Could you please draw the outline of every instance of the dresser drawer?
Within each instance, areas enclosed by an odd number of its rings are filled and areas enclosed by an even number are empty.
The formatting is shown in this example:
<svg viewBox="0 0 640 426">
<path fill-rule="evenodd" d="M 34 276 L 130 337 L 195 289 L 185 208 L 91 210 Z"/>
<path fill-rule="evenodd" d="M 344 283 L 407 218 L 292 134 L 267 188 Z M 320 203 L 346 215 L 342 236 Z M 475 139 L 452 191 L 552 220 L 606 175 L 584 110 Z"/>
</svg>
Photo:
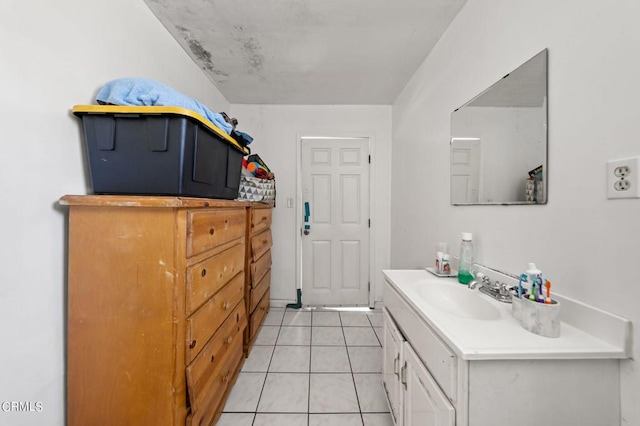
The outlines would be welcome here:
<svg viewBox="0 0 640 426">
<path fill-rule="evenodd" d="M 207 426 L 211 425 L 216 413 L 222 410 L 221 404 L 225 399 L 235 379 L 235 373 L 243 358 L 243 350 L 242 333 L 238 333 L 230 344 L 228 350 L 223 354 L 218 363 L 211 372 L 206 385 L 197 386 L 196 389 L 190 392 L 197 404 L 191 406 L 191 413 L 187 418 L 186 425 L 201 426 Z"/>
<path fill-rule="evenodd" d="M 261 231 L 270 227 L 272 222 L 272 209 L 270 208 L 258 209 L 260 208 L 253 208 L 251 211 L 251 221 L 250 230 L 251 234 Z"/>
<path fill-rule="evenodd" d="M 270 286 L 271 275 L 271 271 L 269 269 L 262 279 L 251 289 L 250 296 L 250 312 L 253 312 L 260 301 L 263 297 L 268 291 Z"/>
<path fill-rule="evenodd" d="M 186 362 L 188 363 L 195 357 L 205 344 L 218 328 L 225 320 L 233 308 L 243 299 L 244 291 L 244 273 L 240 273 L 234 278 L 191 316 L 187 320 L 186 343 Z"/>
<path fill-rule="evenodd" d="M 221 389 L 229 381 L 230 377 L 225 378 L 228 372 L 230 364 L 227 364 L 229 352 L 234 353 L 238 348 L 242 352 L 243 331 L 247 324 L 246 312 L 244 303 L 238 303 L 223 324 L 186 369 L 187 383 L 192 411 L 196 411 L 201 408 L 203 402 L 210 391 L 214 393 L 223 393 Z"/>
<path fill-rule="evenodd" d="M 252 342 L 265 317 L 269 310 L 270 304 L 270 296 L 268 292 L 267 292 L 260 301 L 255 309 L 251 315 L 250 324 L 250 339 Z"/>
<path fill-rule="evenodd" d="M 245 245 L 240 243 L 226 250 L 188 268 L 187 267 L 186 286 L 186 302 L 187 314 L 191 314 L 208 299 L 221 289 L 226 283 L 244 269 Z"/>
<path fill-rule="evenodd" d="M 271 255 L 271 250 L 269 250 L 265 253 L 261 257 L 251 264 L 251 286 L 254 287 L 261 280 L 264 275 L 271 267 L 272 262 Z"/>
<path fill-rule="evenodd" d="M 245 209 L 235 209 L 233 210 L 218 210 L 192 211 L 188 212 L 187 227 L 187 257 L 189 257 L 244 236 L 246 223 L 246 213 Z"/>
<path fill-rule="evenodd" d="M 268 229 L 252 237 L 251 238 L 251 247 L 252 259 L 255 261 L 263 255 L 272 245 L 272 238 L 271 231 L 272 230 Z"/>
</svg>

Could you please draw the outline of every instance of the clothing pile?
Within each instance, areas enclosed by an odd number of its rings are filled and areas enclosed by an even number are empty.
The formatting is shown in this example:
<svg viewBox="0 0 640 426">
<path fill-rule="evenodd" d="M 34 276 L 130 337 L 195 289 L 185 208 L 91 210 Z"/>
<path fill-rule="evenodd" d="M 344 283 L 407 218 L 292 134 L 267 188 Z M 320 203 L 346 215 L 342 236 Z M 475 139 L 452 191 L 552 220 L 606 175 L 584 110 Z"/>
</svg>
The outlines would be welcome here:
<svg viewBox="0 0 640 426">
<path fill-rule="evenodd" d="M 101 88 L 96 96 L 96 100 L 99 104 L 106 105 L 141 106 L 174 106 L 188 109 L 200 114 L 239 143 L 242 147 L 246 147 L 254 140 L 251 136 L 235 129 L 238 123 L 236 118 L 229 118 L 227 114 L 214 112 L 198 101 L 185 95 L 166 85 L 155 80 L 143 78 L 120 78 L 108 82 Z"/>
<path fill-rule="evenodd" d="M 254 140 L 251 136 L 243 132 L 236 130 L 236 126 L 238 125 L 238 120 L 235 118 L 231 118 L 224 112 L 220 112 L 225 121 L 233 127 L 230 133 L 230 136 L 243 147 L 247 147 Z"/>
</svg>

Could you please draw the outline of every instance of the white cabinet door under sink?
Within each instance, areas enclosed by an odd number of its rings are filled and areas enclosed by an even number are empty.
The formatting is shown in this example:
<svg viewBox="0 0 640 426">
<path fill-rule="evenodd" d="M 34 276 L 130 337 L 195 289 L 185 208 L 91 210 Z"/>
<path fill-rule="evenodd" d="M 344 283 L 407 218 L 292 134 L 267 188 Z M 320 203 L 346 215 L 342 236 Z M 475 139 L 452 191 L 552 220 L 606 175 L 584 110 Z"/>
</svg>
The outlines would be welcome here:
<svg viewBox="0 0 640 426">
<path fill-rule="evenodd" d="M 384 309 L 383 314 L 383 327 L 384 331 L 383 344 L 383 384 L 387 397 L 393 421 L 396 426 L 402 425 L 402 396 L 403 386 L 400 380 L 401 352 L 404 340 L 401 334 L 393 322 L 388 313 Z"/>
<path fill-rule="evenodd" d="M 383 309 L 383 326 L 384 330 L 383 347 L 383 382 L 395 426 L 455 426 L 455 410 L 447 398 L 414 350 L 405 338 L 388 311 Z"/>
<path fill-rule="evenodd" d="M 420 359 L 407 342 L 405 342 L 402 349 L 402 354 L 404 361 L 402 375 L 402 381 L 405 387 L 403 425 L 408 426 L 455 426 L 455 410 L 422 363 Z"/>
</svg>

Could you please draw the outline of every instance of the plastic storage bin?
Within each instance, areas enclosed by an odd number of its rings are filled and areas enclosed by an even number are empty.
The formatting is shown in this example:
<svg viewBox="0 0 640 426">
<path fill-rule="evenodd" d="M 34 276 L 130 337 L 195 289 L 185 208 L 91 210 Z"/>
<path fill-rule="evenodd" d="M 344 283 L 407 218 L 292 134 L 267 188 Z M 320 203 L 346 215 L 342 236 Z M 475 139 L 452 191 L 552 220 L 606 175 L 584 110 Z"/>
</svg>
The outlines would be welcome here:
<svg viewBox="0 0 640 426">
<path fill-rule="evenodd" d="M 127 194 L 172 195 L 227 199 L 237 199 L 239 189 L 243 155 L 247 152 L 225 133 L 199 114 L 185 108 L 159 106 L 137 107 L 102 105 L 78 105 L 73 108 L 73 113 L 82 119 L 85 137 L 90 176 L 93 192 L 99 194 Z"/>
</svg>

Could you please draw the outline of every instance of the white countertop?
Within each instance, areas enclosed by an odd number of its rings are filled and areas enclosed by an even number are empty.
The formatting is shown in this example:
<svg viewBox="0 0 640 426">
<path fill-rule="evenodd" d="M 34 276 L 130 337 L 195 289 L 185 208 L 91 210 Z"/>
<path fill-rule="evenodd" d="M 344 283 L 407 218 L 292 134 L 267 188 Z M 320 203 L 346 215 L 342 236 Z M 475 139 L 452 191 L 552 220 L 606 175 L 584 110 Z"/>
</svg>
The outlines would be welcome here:
<svg viewBox="0 0 640 426">
<path fill-rule="evenodd" d="M 515 359 L 623 359 L 629 357 L 629 349 L 623 342 L 619 345 L 598 337 L 587 331 L 564 321 L 561 310 L 561 332 L 558 338 L 543 337 L 525 330 L 511 314 L 511 304 L 499 302 L 475 290 L 464 289 L 483 299 L 496 308 L 499 314 L 491 319 L 479 319 L 467 318 L 438 306 L 434 301 L 428 302 L 419 287 L 430 286 L 461 286 L 455 278 L 439 278 L 424 270 L 383 270 L 387 281 L 417 313 L 450 347 L 457 355 L 466 360 Z M 600 323 L 611 323 L 613 327 L 623 327 L 623 334 L 626 329 L 630 329 L 630 323 L 622 318 L 613 316 L 613 321 L 594 321 Z M 610 315 L 594 308 L 594 315 Z M 619 332 L 619 330 L 611 330 L 611 335 Z M 586 305 L 581 305 L 582 310 Z M 603 335 L 607 335 L 606 329 Z"/>
</svg>

